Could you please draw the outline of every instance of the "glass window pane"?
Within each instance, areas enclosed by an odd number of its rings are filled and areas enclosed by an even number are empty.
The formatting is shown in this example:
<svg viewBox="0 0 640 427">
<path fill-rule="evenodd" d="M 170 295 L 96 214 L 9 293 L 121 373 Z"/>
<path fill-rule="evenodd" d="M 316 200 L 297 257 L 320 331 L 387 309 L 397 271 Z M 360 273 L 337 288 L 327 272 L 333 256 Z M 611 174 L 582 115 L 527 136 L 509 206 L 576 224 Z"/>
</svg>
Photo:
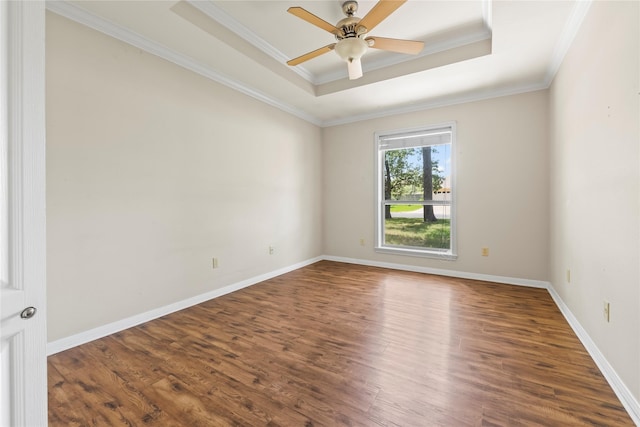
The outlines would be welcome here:
<svg viewBox="0 0 640 427">
<path fill-rule="evenodd" d="M 385 200 L 411 201 L 432 200 L 450 200 L 451 185 L 450 166 L 450 154 L 451 144 L 443 144 L 439 145 L 389 150 L 384 151 L 383 187 Z"/>
<path fill-rule="evenodd" d="M 421 169 L 422 161 L 420 148 L 389 150 L 384 152 L 384 187 L 386 200 L 401 200 L 406 201 L 421 200 L 422 196 L 422 173 Z"/>
<path fill-rule="evenodd" d="M 453 202 L 453 146 L 455 142 L 455 123 L 450 123 L 417 129 L 410 129 L 377 135 L 376 146 L 379 155 L 376 170 L 379 185 L 376 188 L 379 205 L 376 215 L 378 229 L 376 233 L 376 250 L 394 253 L 423 255 L 449 259 L 456 259 L 455 244 L 452 240 Z"/>
</svg>

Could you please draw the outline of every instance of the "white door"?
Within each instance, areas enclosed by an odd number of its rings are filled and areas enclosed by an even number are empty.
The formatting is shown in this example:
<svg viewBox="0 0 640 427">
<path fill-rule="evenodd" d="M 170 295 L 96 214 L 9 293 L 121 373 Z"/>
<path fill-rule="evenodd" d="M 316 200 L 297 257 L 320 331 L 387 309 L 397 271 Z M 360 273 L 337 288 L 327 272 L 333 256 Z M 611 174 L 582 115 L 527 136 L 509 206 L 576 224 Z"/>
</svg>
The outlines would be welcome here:
<svg viewBox="0 0 640 427">
<path fill-rule="evenodd" d="M 46 324 L 45 261 L 45 134 L 44 109 L 44 1 L 5 1 L 0 2 L 0 270 L 0 333 L 1 337 L 0 356 L 0 426 L 5 427 L 38 427 L 47 425 Z"/>
</svg>

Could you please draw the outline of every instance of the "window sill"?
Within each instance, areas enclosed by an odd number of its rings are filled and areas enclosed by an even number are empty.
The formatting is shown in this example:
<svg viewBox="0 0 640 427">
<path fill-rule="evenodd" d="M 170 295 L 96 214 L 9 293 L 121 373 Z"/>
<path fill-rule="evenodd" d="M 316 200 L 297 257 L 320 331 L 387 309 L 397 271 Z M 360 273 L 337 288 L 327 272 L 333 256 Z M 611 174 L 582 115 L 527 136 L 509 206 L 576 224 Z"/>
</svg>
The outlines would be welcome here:
<svg viewBox="0 0 640 427">
<path fill-rule="evenodd" d="M 416 249 L 395 247 L 376 247 L 375 251 L 379 253 L 419 257 L 451 261 L 457 260 L 457 254 L 453 253 L 449 251 L 432 251 Z"/>
</svg>

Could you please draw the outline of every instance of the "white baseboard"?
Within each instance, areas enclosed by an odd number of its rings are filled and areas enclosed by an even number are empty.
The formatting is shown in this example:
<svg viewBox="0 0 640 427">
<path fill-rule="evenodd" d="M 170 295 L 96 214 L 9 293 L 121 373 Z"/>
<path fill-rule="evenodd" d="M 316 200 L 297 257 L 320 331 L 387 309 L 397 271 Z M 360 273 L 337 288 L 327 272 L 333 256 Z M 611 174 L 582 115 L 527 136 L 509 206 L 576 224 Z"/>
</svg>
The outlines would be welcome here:
<svg viewBox="0 0 640 427">
<path fill-rule="evenodd" d="M 462 272 L 457 271 L 380 262 L 359 259 L 328 256 L 320 256 L 274 271 L 217 289 L 180 301 L 101 326 L 51 342 L 47 344 L 47 356 L 51 355 L 124 330 L 175 312 L 259 283 L 272 278 L 323 260 L 340 262 L 416 272 L 469 279 L 482 280 L 492 282 L 540 288 L 547 288 L 549 283 L 533 280 Z"/>
<path fill-rule="evenodd" d="M 640 404 L 618 375 L 615 370 L 600 351 L 595 343 L 570 310 L 550 283 L 548 291 L 561 312 L 576 334 L 606 379 L 636 425 L 640 426 Z"/>
<path fill-rule="evenodd" d="M 547 288 L 547 282 L 471 273 L 440 269 L 412 266 L 400 264 L 376 262 L 367 260 L 328 256 L 321 256 L 274 271 L 245 280 L 199 295 L 104 325 L 67 337 L 47 343 L 47 355 L 51 355 L 141 324 L 166 315 L 201 303 L 253 285 L 258 283 L 320 261 L 325 260 L 393 269 L 455 277 L 541 288 Z"/>
<path fill-rule="evenodd" d="M 461 271 L 441 269 L 400 264 L 358 259 L 330 256 L 323 256 L 324 261 L 325 260 L 370 266 L 415 272 L 445 276 L 493 282 L 498 283 L 530 287 L 547 289 L 550 282 L 527 279 L 472 273 Z"/>
<path fill-rule="evenodd" d="M 298 269 L 317 262 L 323 260 L 323 257 L 317 257 L 308 260 L 251 278 L 199 295 L 117 321 L 86 331 L 48 343 L 47 346 L 47 356 L 51 355 L 71 348 L 115 333 L 166 315 L 201 303 L 227 294 L 253 285 L 272 278 Z"/>
<path fill-rule="evenodd" d="M 190 298 L 174 303 L 58 340 L 51 342 L 47 344 L 47 354 L 51 355 L 149 321 L 186 308 L 253 285 L 272 278 L 323 260 L 370 266 L 476 280 L 547 289 L 556 304 L 570 325 L 597 365 L 636 425 L 640 426 L 640 405 L 631 392 L 626 386 L 589 336 L 549 282 L 526 279 L 481 274 L 384 262 L 331 256 L 320 256 L 230 285 Z"/>
<path fill-rule="evenodd" d="M 640 405 L 633 395 L 598 348 L 594 342 L 578 321 L 553 287 L 550 282 L 500 276 L 487 275 L 450 270 L 421 267 L 399 264 L 330 256 L 324 256 L 323 259 L 333 261 L 416 272 L 453 277 L 479 280 L 547 289 L 555 303 L 600 370 L 636 425 L 640 426 Z"/>
</svg>

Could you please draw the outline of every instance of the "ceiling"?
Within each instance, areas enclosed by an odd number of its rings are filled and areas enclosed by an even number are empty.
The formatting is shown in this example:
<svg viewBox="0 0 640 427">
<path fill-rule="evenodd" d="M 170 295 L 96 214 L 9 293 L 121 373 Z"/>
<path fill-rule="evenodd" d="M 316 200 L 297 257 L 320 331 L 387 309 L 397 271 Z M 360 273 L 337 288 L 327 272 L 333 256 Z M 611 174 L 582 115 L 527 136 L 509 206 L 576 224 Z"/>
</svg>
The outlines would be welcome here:
<svg viewBox="0 0 640 427">
<path fill-rule="evenodd" d="M 336 41 L 333 35 L 286 12 L 290 6 L 299 6 L 333 24 L 344 17 L 339 0 L 253 1 L 176 0 L 170 1 L 90 1 L 79 1 L 47 1 L 48 9 L 138 47 L 320 126 L 328 126 L 387 115 L 541 89 L 548 87 L 590 3 L 583 1 L 495 1 L 489 0 L 455 1 L 409 0 L 371 31 L 370 35 L 424 41 L 425 49 L 416 56 L 369 49 L 362 60 L 364 76 L 356 80 L 348 80 L 346 64 L 332 51 L 295 67 L 286 66 L 286 61 Z M 360 1 L 356 16 L 363 17 L 375 5 L 376 1 Z"/>
</svg>

